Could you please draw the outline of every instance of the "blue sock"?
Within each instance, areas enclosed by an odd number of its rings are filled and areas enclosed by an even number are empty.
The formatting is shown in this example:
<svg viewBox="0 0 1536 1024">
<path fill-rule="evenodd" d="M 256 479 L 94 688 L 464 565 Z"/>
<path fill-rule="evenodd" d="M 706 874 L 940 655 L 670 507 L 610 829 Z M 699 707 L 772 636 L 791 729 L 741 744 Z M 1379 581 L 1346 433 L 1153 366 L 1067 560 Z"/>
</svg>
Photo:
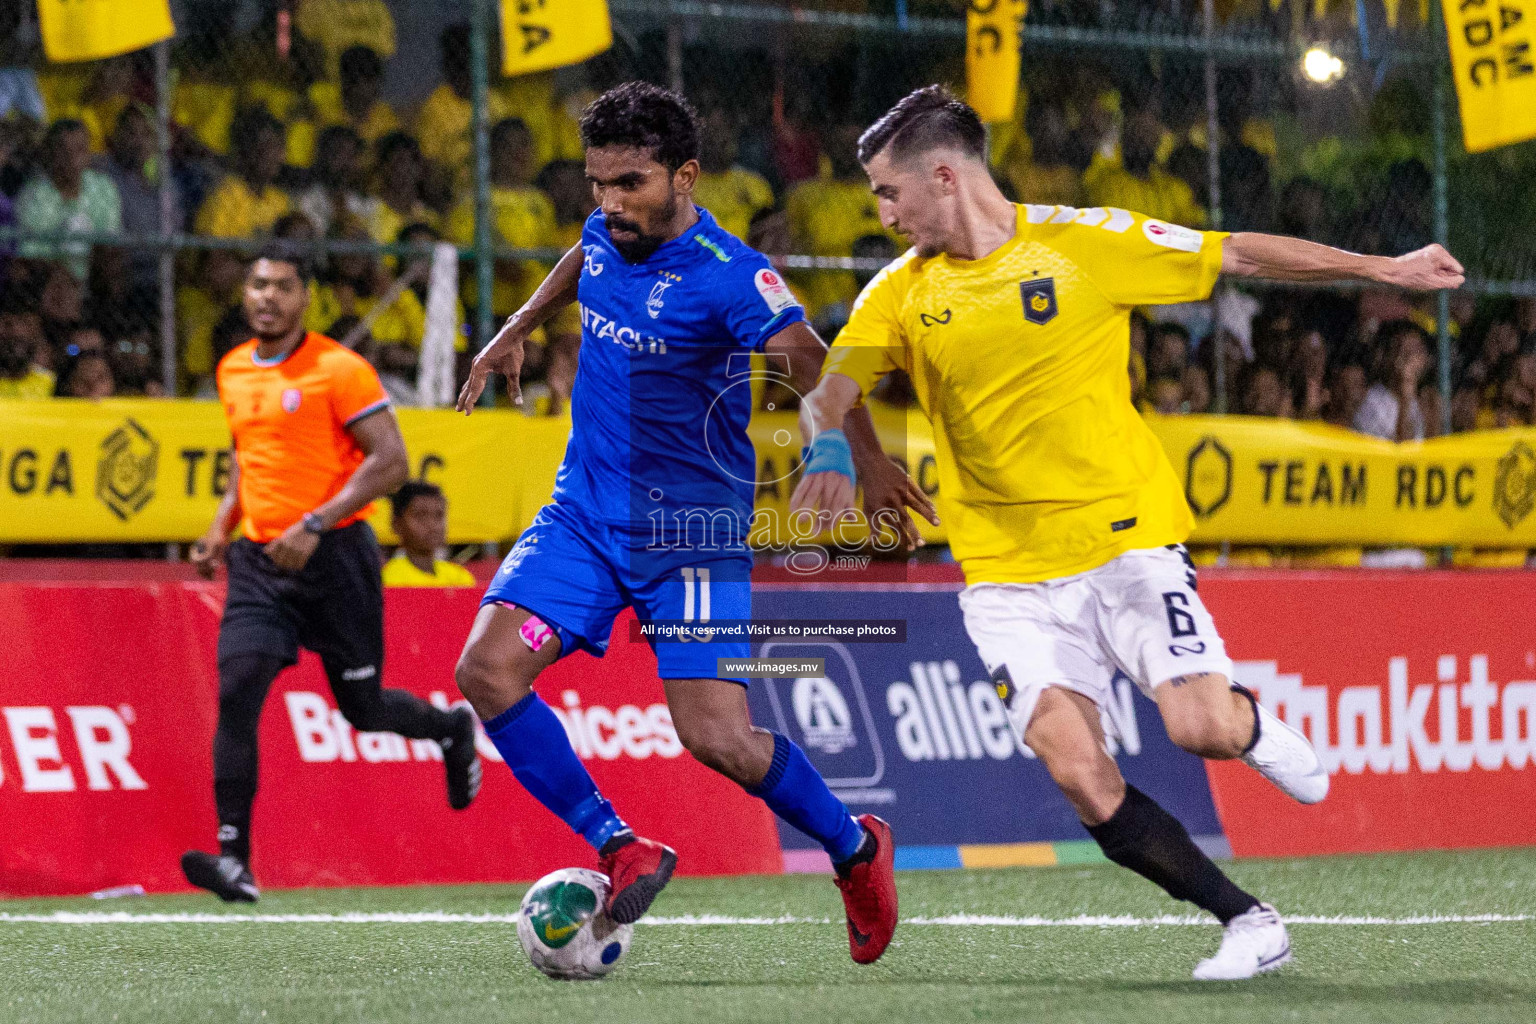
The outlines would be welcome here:
<svg viewBox="0 0 1536 1024">
<path fill-rule="evenodd" d="M 832 792 L 798 746 L 782 735 L 775 733 L 773 758 L 769 771 L 760 784 L 748 791 L 765 801 L 778 816 L 823 845 L 834 863 L 847 860 L 859 849 L 865 833 L 863 827 L 852 816 L 844 804 Z"/>
<path fill-rule="evenodd" d="M 484 723 L 487 734 L 519 782 L 537 800 L 598 850 L 614 835 L 627 827 L 601 793 L 571 746 L 567 733 L 554 712 L 532 691 L 507 710 Z"/>
</svg>

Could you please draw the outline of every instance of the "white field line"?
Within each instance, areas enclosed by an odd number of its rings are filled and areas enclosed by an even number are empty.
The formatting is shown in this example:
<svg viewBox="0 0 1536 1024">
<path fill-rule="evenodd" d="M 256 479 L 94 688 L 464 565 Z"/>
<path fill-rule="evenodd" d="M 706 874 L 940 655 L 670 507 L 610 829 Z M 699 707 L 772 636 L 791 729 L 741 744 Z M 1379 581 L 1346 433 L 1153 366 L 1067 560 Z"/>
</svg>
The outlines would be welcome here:
<svg viewBox="0 0 1536 1024">
<path fill-rule="evenodd" d="M 122 925 L 127 924 L 429 924 L 516 924 L 516 914 L 478 914 L 435 912 L 319 914 L 254 914 L 91 912 L 59 911 L 47 914 L 0 913 L 0 924 Z M 903 918 L 902 926 L 1045 928 L 1142 928 L 1172 926 L 1215 926 L 1210 918 L 1192 915 L 1143 917 L 1087 915 L 1060 918 L 958 914 L 932 917 Z M 1287 924 L 1307 925 L 1396 927 L 1453 924 L 1498 924 L 1536 921 L 1536 914 L 1487 914 L 1388 917 L 1372 916 L 1286 916 Z M 650 916 L 639 921 L 640 925 L 661 927 L 816 925 L 834 924 L 830 918 L 792 917 L 746 917 L 719 915 Z"/>
</svg>

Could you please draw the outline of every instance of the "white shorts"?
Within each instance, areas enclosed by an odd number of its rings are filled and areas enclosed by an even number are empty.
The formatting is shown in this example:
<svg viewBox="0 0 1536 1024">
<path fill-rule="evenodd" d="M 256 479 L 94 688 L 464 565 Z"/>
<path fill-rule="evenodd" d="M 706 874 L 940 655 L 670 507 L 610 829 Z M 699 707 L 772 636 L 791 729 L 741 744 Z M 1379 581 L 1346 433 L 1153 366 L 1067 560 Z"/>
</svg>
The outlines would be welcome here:
<svg viewBox="0 0 1536 1024">
<path fill-rule="evenodd" d="M 1106 707 L 1115 670 L 1120 669 L 1151 699 L 1154 686 L 1180 675 L 1216 672 L 1231 679 L 1233 669 L 1223 642 L 1196 591 L 1195 568 L 1181 544 L 1168 547 L 1127 551 L 1100 567 L 1074 575 L 1036 583 L 981 583 L 964 588 L 959 599 L 968 633 L 1009 708 L 1009 716 L 1021 741 L 1041 692 L 1054 684 L 1076 691 Z"/>
</svg>

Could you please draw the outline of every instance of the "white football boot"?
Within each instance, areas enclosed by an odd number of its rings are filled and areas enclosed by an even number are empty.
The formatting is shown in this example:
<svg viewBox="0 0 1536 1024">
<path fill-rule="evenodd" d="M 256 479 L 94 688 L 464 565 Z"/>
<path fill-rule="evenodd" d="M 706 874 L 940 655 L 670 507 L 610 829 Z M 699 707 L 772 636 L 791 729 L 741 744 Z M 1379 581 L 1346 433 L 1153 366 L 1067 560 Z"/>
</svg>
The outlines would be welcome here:
<svg viewBox="0 0 1536 1024">
<path fill-rule="evenodd" d="M 1259 739 L 1248 752 L 1242 756 L 1242 761 L 1255 769 L 1289 796 L 1303 804 L 1314 804 L 1323 800 L 1329 791 L 1329 776 L 1312 745 L 1303 734 L 1291 727 L 1255 701 L 1258 717 Z"/>
<path fill-rule="evenodd" d="M 1214 956 L 1200 962 L 1193 971 L 1194 980 L 1242 980 L 1276 969 L 1291 959 L 1290 943 L 1286 929 L 1277 911 L 1269 904 L 1260 904 L 1230 921 L 1225 927 L 1221 946 Z"/>
</svg>

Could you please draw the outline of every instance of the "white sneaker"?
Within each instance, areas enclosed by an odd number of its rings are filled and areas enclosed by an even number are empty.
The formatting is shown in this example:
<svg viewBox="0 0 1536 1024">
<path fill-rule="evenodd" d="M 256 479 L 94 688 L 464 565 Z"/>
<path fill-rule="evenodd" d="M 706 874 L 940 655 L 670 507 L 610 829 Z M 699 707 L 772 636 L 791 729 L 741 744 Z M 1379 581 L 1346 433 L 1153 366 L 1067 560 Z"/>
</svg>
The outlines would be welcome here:
<svg viewBox="0 0 1536 1024">
<path fill-rule="evenodd" d="M 1291 959 L 1288 934 L 1277 911 L 1269 904 L 1260 904 L 1230 921 L 1225 927 L 1221 946 L 1214 956 L 1200 962 L 1193 971 L 1194 980 L 1242 980 L 1278 968 Z"/>
<path fill-rule="evenodd" d="M 1303 734 L 1292 728 L 1255 701 L 1259 720 L 1259 738 L 1251 750 L 1242 757 L 1243 762 L 1255 769 L 1289 796 L 1303 804 L 1314 804 L 1323 800 L 1329 791 L 1329 776 L 1311 744 Z"/>
</svg>

